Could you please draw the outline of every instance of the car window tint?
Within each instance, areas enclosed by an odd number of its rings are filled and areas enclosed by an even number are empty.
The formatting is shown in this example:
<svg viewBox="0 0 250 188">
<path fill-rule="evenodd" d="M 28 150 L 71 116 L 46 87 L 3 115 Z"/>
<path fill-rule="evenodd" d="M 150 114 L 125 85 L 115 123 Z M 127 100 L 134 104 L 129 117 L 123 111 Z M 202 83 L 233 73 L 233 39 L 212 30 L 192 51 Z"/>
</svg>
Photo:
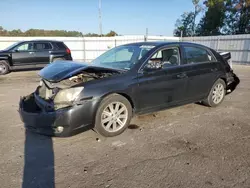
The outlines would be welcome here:
<svg viewBox="0 0 250 188">
<path fill-rule="evenodd" d="M 57 42 L 55 43 L 58 48 L 61 49 L 66 49 L 65 45 L 64 44 L 60 42 Z"/>
<path fill-rule="evenodd" d="M 110 56 L 107 57 L 107 58 L 103 61 L 107 63 L 110 62 L 116 62 L 129 61 L 131 60 L 133 53 L 133 51 L 130 51 L 129 48 L 125 49 L 127 48 L 120 50 Z"/>
<path fill-rule="evenodd" d="M 16 50 L 21 51 L 27 51 L 32 50 L 32 43 L 26 43 L 22 44 L 16 47 Z"/>
<path fill-rule="evenodd" d="M 150 48 L 144 48 L 146 49 L 142 49 L 140 52 L 140 54 L 138 60 L 139 60 L 143 57 L 144 57 L 145 54 L 149 51 L 150 51 Z"/>
<path fill-rule="evenodd" d="M 163 49 L 156 52 L 147 63 L 146 66 L 147 69 L 164 69 L 168 67 L 175 66 L 179 65 L 180 63 L 180 56 L 179 49 L 177 48 L 170 48 L 166 49 Z"/>
<path fill-rule="evenodd" d="M 162 58 L 162 53 L 163 52 L 159 51 L 158 52 L 154 54 L 152 58 Z"/>
<path fill-rule="evenodd" d="M 203 63 L 212 61 L 212 57 L 207 50 L 201 48 L 195 47 L 184 47 L 184 49 L 186 56 L 186 61 L 188 64 L 199 63 Z"/>
<path fill-rule="evenodd" d="M 51 47 L 50 43 L 35 43 L 34 45 L 34 49 L 37 50 L 47 50 L 52 49 L 52 45 Z"/>
</svg>

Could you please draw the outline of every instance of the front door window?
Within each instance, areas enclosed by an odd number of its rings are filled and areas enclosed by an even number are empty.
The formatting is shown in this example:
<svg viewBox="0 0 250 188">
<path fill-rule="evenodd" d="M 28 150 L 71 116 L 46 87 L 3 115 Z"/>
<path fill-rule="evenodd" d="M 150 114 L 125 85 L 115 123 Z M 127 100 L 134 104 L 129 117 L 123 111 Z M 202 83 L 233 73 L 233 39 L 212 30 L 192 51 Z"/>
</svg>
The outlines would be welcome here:
<svg viewBox="0 0 250 188">
<path fill-rule="evenodd" d="M 24 43 L 20 45 L 15 48 L 15 50 L 19 51 L 23 51 L 23 52 L 27 51 L 31 51 L 33 48 L 33 44 L 31 43 Z"/>
<path fill-rule="evenodd" d="M 160 50 L 155 53 L 148 61 L 145 67 L 148 71 L 152 70 L 151 71 L 164 69 L 168 67 L 176 66 L 180 65 L 180 56 L 179 49 L 176 47 L 173 48 L 169 48 Z"/>
</svg>

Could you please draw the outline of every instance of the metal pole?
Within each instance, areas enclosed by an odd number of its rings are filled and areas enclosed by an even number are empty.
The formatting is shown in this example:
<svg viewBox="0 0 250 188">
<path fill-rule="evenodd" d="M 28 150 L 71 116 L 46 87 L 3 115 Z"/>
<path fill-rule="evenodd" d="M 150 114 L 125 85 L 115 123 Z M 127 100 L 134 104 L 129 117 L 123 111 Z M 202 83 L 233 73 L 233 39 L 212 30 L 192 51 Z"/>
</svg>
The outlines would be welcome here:
<svg viewBox="0 0 250 188">
<path fill-rule="evenodd" d="M 220 40 L 218 37 L 217 42 L 217 52 L 219 50 L 219 46 Z"/>
<path fill-rule="evenodd" d="M 146 28 L 146 34 L 144 40 L 145 41 L 147 41 L 148 37 L 148 28 Z"/>
<path fill-rule="evenodd" d="M 83 36 L 83 50 L 84 62 L 86 62 L 86 55 L 85 42 L 85 38 Z"/>
<path fill-rule="evenodd" d="M 99 0 L 99 28 L 100 36 L 102 36 L 102 21 L 101 8 L 101 0 Z"/>
</svg>

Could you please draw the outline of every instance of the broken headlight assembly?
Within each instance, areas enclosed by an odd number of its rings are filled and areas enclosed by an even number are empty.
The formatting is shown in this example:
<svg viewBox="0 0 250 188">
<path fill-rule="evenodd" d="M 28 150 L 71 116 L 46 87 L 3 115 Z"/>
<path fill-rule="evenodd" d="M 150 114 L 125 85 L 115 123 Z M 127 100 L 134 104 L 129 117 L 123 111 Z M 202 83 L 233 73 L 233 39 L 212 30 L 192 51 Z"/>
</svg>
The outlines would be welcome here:
<svg viewBox="0 0 250 188">
<path fill-rule="evenodd" d="M 82 91 L 83 91 L 84 87 L 76 87 L 75 88 L 63 89 L 61 90 L 55 95 L 54 100 L 54 108 L 57 109 L 63 108 L 66 107 L 71 106 L 73 103 L 77 98 Z"/>
</svg>

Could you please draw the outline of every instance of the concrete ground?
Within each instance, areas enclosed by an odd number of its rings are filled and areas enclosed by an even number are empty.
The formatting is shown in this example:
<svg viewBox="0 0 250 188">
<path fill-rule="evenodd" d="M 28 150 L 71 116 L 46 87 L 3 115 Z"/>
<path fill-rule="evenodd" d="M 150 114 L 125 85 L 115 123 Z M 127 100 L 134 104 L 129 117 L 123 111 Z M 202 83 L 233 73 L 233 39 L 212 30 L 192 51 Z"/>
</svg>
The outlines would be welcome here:
<svg viewBox="0 0 250 188">
<path fill-rule="evenodd" d="M 69 138 L 51 138 L 26 132 L 17 112 L 19 97 L 31 93 L 37 87 L 39 80 L 36 71 L 14 72 L 5 76 L 0 76 L 0 187 L 7 188 L 21 187 L 26 188 L 46 188 L 50 187 L 71 188 L 100 187 L 121 188 L 125 187 L 132 188 L 151 187 L 155 188 L 178 187 L 193 187 L 197 188 L 208 187 L 235 187 L 239 188 L 250 187 L 250 67 L 234 66 L 235 71 L 241 79 L 241 83 L 235 92 L 227 96 L 221 106 L 214 108 L 210 108 L 195 104 L 188 105 L 148 115 L 141 116 L 134 118 L 128 130 L 119 136 L 111 138 L 102 138 L 91 130 Z"/>
</svg>

